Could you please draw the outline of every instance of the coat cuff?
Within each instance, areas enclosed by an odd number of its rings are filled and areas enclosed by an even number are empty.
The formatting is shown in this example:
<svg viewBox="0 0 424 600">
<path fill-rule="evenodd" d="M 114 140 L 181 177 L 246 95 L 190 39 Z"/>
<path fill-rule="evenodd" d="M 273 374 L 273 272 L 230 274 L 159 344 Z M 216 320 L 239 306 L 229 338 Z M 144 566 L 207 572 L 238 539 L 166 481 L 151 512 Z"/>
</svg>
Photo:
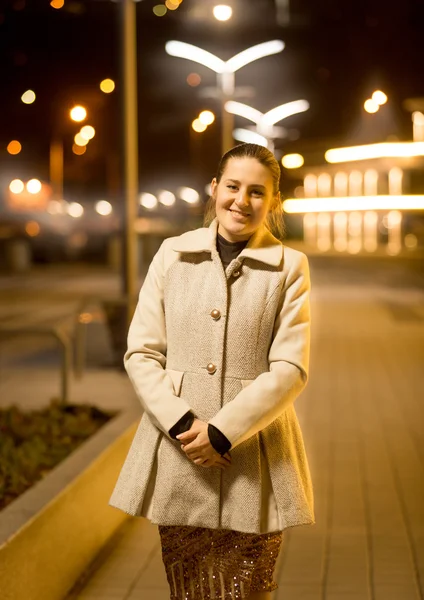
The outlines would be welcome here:
<svg viewBox="0 0 424 600">
<path fill-rule="evenodd" d="M 213 447 L 221 456 L 225 454 L 230 450 L 231 446 L 231 442 L 227 438 L 218 428 L 211 424 L 208 424 L 208 433 L 210 442 Z"/>
<path fill-rule="evenodd" d="M 190 411 L 189 411 L 180 418 L 177 422 L 169 431 L 169 436 L 174 439 L 177 439 L 176 436 L 185 432 L 189 430 L 191 427 L 196 416 Z"/>
</svg>

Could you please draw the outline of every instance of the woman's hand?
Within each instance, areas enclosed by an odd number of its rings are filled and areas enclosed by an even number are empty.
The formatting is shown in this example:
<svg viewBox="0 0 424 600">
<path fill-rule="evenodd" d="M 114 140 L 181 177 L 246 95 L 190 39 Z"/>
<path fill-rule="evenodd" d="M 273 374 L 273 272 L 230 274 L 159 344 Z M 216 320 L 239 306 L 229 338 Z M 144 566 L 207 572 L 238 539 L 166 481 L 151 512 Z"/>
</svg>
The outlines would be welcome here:
<svg viewBox="0 0 424 600">
<path fill-rule="evenodd" d="M 206 468 L 215 466 L 219 468 L 224 469 L 231 465 L 231 456 L 227 453 L 221 457 L 219 453 L 214 449 L 210 442 L 208 434 L 208 424 L 196 418 L 189 430 L 177 436 L 177 439 L 182 442 L 181 448 L 189 459 L 195 464 Z"/>
</svg>

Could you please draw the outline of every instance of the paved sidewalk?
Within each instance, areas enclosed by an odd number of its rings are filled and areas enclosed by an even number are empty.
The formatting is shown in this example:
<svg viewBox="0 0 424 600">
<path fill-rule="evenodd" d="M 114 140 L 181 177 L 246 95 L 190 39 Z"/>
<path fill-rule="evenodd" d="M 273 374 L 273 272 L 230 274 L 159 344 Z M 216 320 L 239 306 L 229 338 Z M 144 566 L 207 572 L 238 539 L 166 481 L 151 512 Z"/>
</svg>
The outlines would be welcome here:
<svg viewBox="0 0 424 600">
<path fill-rule="evenodd" d="M 310 383 L 296 404 L 310 461 L 316 500 L 316 525 L 286 530 L 284 545 L 275 571 L 279 587 L 272 600 L 424 600 L 424 449 L 423 438 L 424 290 L 404 288 L 398 291 L 348 283 L 339 286 L 325 276 L 325 270 L 320 273 L 313 291 L 313 333 Z M 165 600 L 169 599 L 156 528 L 144 519 L 130 519 L 104 551 L 90 577 L 71 597 L 83 600 Z"/>
</svg>

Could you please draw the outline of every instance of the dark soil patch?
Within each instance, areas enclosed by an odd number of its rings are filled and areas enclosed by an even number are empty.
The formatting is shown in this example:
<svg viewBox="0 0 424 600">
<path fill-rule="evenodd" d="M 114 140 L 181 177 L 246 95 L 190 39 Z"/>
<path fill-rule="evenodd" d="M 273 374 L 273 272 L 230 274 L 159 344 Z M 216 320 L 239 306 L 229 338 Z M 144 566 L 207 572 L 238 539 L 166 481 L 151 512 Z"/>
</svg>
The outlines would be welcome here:
<svg viewBox="0 0 424 600">
<path fill-rule="evenodd" d="M 22 411 L 15 406 L 0 410 L 0 510 L 9 504 L 17 497 L 42 478 L 108 421 L 114 415 L 89 405 L 63 405 L 53 400 L 49 407 L 42 410 Z"/>
</svg>

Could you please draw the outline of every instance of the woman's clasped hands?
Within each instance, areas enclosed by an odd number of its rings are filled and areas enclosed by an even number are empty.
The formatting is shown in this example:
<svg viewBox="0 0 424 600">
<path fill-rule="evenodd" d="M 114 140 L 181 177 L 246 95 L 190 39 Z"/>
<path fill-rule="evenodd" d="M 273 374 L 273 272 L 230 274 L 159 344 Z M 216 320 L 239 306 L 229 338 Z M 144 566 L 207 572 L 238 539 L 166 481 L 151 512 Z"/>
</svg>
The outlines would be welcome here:
<svg viewBox="0 0 424 600">
<path fill-rule="evenodd" d="M 225 469 L 231 465 L 231 457 L 229 452 L 222 456 L 211 445 L 208 433 L 208 424 L 198 419 L 194 419 L 191 429 L 175 437 L 182 443 L 181 448 L 189 459 L 195 464 L 206 468 L 213 467 L 217 467 L 221 469 Z"/>
</svg>

